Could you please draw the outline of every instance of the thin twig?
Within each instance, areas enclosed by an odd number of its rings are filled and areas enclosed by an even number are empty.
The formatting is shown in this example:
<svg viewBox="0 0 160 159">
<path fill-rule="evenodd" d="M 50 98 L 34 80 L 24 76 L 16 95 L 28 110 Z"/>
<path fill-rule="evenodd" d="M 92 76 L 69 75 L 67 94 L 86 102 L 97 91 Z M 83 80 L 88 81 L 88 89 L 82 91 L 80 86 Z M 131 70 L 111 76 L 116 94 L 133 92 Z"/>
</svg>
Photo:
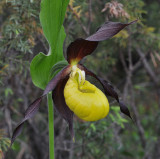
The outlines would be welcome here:
<svg viewBox="0 0 160 159">
<path fill-rule="evenodd" d="M 81 20 L 78 15 L 74 12 L 73 8 L 69 5 L 68 4 L 68 8 L 71 10 L 78 20 L 78 21 L 82 28 L 84 32 L 88 37 L 89 34 L 87 28 L 84 26 Z"/>
<path fill-rule="evenodd" d="M 92 0 L 89 0 L 88 8 L 89 16 L 88 22 L 88 26 L 87 30 L 88 34 L 90 34 L 90 30 L 92 19 Z"/>
</svg>

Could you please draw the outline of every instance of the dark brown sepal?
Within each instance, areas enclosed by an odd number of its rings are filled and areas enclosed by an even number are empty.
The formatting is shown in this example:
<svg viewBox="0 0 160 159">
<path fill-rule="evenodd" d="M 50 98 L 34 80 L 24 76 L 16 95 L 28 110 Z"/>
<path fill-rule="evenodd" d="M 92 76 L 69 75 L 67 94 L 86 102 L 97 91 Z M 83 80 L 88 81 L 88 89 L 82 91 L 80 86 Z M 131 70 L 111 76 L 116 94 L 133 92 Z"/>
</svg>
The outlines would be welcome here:
<svg viewBox="0 0 160 159">
<path fill-rule="evenodd" d="M 116 102 L 119 102 L 119 98 L 117 93 L 112 85 L 107 81 L 103 79 L 98 77 L 99 80 L 103 86 L 105 93 L 105 94 L 114 98 L 118 101 Z"/>
<path fill-rule="evenodd" d="M 11 147 L 16 138 L 21 134 L 24 124 L 25 121 L 22 121 L 15 129 L 12 135 L 10 147 Z"/>
<path fill-rule="evenodd" d="M 66 104 L 65 102 L 64 93 L 64 88 L 69 77 L 68 75 L 66 78 L 60 81 L 59 82 L 56 87 L 53 91 L 52 93 L 52 97 L 54 102 L 55 107 L 57 111 L 62 117 L 62 118 L 66 120 L 69 126 L 69 129 L 72 139 L 74 138 L 73 121 L 73 113 Z"/>
<path fill-rule="evenodd" d="M 119 101 L 120 108 L 121 112 L 128 116 L 129 117 L 133 120 L 130 114 L 129 110 L 126 106 L 122 101 Z"/>
<path fill-rule="evenodd" d="M 45 89 L 43 93 L 43 96 L 47 94 L 51 91 L 54 90 L 60 80 L 64 80 L 63 79 L 67 77 L 65 76 L 68 76 L 71 71 L 71 68 L 69 64 L 68 66 L 64 67 L 53 79 L 49 82 Z"/>
<path fill-rule="evenodd" d="M 11 140 L 11 146 L 15 140 L 17 136 L 19 136 L 21 132 L 25 121 L 33 117 L 37 112 L 39 108 L 40 104 L 41 101 L 43 96 L 42 96 L 37 99 L 31 104 L 30 105 L 25 112 L 25 115 L 23 119 L 20 124 L 16 127 L 13 133 Z"/>
<path fill-rule="evenodd" d="M 60 81 L 66 78 L 69 74 L 71 70 L 70 71 L 70 67 L 69 65 L 64 68 L 50 81 L 46 87 L 46 89 L 44 91 L 42 96 L 38 98 L 31 104 L 29 106 L 25 112 L 24 118 L 23 119 L 20 123 L 15 129 L 12 136 L 11 141 L 11 146 L 15 140 L 20 134 L 23 128 L 23 126 L 25 122 L 26 121 L 34 116 L 37 112 L 39 108 L 40 104 L 41 101 L 43 97 L 49 93 L 49 92 L 54 90 L 58 83 Z"/>
<path fill-rule="evenodd" d="M 109 21 L 102 25 L 97 31 L 97 32 L 87 38 L 86 39 L 86 40 L 91 41 L 101 41 L 106 40 L 114 36 L 115 35 L 127 26 L 132 24 L 138 21 L 136 20 L 134 21 L 133 21 L 129 23 L 124 24 L 119 22 L 113 22 Z"/>
<path fill-rule="evenodd" d="M 119 100 L 118 94 L 115 90 L 114 88 L 110 83 L 103 79 L 98 77 L 98 76 L 91 71 L 87 69 L 87 68 L 82 65 L 79 64 L 78 66 L 80 69 L 85 71 L 86 75 L 88 75 L 93 77 L 97 79 L 102 85 L 104 89 L 105 93 L 106 96 L 110 96 L 116 99 L 119 104 L 121 112 L 128 116 L 129 117 L 133 120 L 130 114 L 129 110 L 122 101 Z"/>
<path fill-rule="evenodd" d="M 67 60 L 69 64 L 74 63 L 72 62 L 77 63 L 82 59 L 82 58 L 92 53 L 96 48 L 98 44 L 98 42 L 93 41 L 95 42 L 84 40 L 86 39 L 77 39 L 69 45 L 67 49 Z"/>
<path fill-rule="evenodd" d="M 98 44 L 99 41 L 107 40 L 115 35 L 127 26 L 136 22 L 138 20 L 136 20 L 129 23 L 125 24 L 117 22 L 107 22 L 100 27 L 94 34 L 85 39 L 80 39 L 82 38 L 77 39 L 73 42 L 71 43 L 67 49 L 67 60 L 69 64 L 73 64 L 72 63 L 76 64 L 82 59 L 86 56 L 91 54 L 96 48 Z"/>
</svg>

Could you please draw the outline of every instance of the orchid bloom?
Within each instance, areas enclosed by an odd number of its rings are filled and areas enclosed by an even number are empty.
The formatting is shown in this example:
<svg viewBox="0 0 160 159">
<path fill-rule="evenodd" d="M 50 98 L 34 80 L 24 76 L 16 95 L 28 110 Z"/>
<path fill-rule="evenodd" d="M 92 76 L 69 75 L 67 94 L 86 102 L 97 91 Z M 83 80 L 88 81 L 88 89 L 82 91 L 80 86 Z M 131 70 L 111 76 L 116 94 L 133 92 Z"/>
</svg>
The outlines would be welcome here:
<svg viewBox="0 0 160 159">
<path fill-rule="evenodd" d="M 69 64 L 60 71 L 48 84 L 41 97 L 37 99 L 30 105 L 26 111 L 23 119 L 19 125 L 16 128 L 13 133 L 12 140 L 12 144 L 16 137 L 20 134 L 25 121 L 29 119 L 34 116 L 37 112 L 39 108 L 41 100 L 45 96 L 52 90 L 52 96 L 54 104 L 56 109 L 62 117 L 62 118 L 66 120 L 69 126 L 69 129 L 72 137 L 74 137 L 73 126 L 73 116 L 74 114 L 84 121 L 95 121 L 106 117 L 109 112 L 109 104 L 108 100 L 106 96 L 110 96 L 116 99 L 119 104 L 121 112 L 130 117 L 131 119 L 130 113 L 127 107 L 120 101 L 117 93 L 111 84 L 105 80 L 99 77 L 85 67 L 79 63 L 84 57 L 91 54 L 96 48 L 99 42 L 108 39 L 112 37 L 120 31 L 127 26 L 136 22 L 136 21 L 127 24 L 123 24 L 118 22 L 108 22 L 101 26 L 97 31 L 97 32 L 85 39 L 78 39 L 70 44 L 67 50 L 67 60 Z M 104 89 L 105 94 L 93 84 L 86 80 L 86 75 L 92 76 L 98 80 L 102 85 Z"/>
</svg>

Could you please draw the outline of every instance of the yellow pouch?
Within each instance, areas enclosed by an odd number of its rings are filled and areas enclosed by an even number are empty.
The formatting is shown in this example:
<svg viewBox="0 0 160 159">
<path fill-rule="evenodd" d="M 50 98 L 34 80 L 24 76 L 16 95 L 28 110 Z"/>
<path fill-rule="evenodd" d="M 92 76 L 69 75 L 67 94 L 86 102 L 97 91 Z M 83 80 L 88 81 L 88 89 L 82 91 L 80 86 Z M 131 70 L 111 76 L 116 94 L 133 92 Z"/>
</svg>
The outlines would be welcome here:
<svg viewBox="0 0 160 159">
<path fill-rule="evenodd" d="M 95 121 L 103 118 L 106 117 L 109 112 L 109 104 L 107 99 L 103 92 L 95 86 L 85 79 L 83 82 L 79 82 L 78 79 L 78 73 L 77 75 L 71 76 L 67 82 L 64 89 L 64 93 L 65 101 L 67 105 L 79 118 L 84 120 L 87 121 Z"/>
</svg>

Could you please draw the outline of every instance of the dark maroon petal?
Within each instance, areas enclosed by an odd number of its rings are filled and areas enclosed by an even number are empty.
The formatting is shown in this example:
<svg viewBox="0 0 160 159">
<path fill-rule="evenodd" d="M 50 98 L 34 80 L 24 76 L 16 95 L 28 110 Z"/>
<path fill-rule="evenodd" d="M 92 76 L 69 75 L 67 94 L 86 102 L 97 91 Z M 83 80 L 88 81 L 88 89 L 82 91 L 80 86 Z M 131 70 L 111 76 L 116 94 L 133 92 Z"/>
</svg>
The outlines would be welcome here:
<svg viewBox="0 0 160 159">
<path fill-rule="evenodd" d="M 23 119 L 20 124 L 16 127 L 13 133 L 11 140 L 11 146 L 18 135 L 19 136 L 21 132 L 25 121 L 33 117 L 37 112 L 39 108 L 40 104 L 41 101 L 43 96 L 42 96 L 37 99 L 31 104 L 30 105 L 26 111 L 25 110 L 25 115 Z"/>
<path fill-rule="evenodd" d="M 122 101 L 119 101 L 120 108 L 121 112 L 122 112 L 126 115 L 128 116 L 133 120 L 130 114 L 129 110 L 126 106 Z"/>
<path fill-rule="evenodd" d="M 65 102 L 64 93 L 64 88 L 69 77 L 69 76 L 67 77 L 63 80 L 59 81 L 59 82 L 54 90 L 53 89 L 52 96 L 54 103 L 56 109 L 62 117 L 63 118 L 66 120 L 69 126 L 69 130 L 72 137 L 73 138 L 74 138 L 73 123 L 73 113 L 66 104 Z"/>
<path fill-rule="evenodd" d="M 42 97 L 40 97 L 34 101 L 27 109 L 25 112 L 25 116 L 24 119 L 27 120 L 33 117 L 37 112 L 39 108 L 40 103 L 42 99 Z"/>
<path fill-rule="evenodd" d="M 63 80 L 68 74 L 69 76 L 69 74 L 71 71 L 70 65 L 69 65 L 65 67 L 49 82 L 44 91 L 43 94 L 44 95 L 48 94 L 50 91 L 54 90 L 54 89 L 60 80 Z"/>
<path fill-rule="evenodd" d="M 25 121 L 31 118 L 36 114 L 38 110 L 43 97 L 49 93 L 50 91 L 54 90 L 58 83 L 60 81 L 64 79 L 69 75 L 70 71 L 71 71 L 70 66 L 67 66 L 59 72 L 48 84 L 46 87 L 42 96 L 38 98 L 31 104 L 29 106 L 25 112 L 25 113 L 24 117 L 20 123 L 15 129 L 12 136 L 11 141 L 11 145 L 12 145 L 16 138 L 17 137 L 19 136 L 21 132 Z"/>
<path fill-rule="evenodd" d="M 84 57 L 91 54 L 96 48 L 98 44 L 99 41 L 102 41 L 110 38 L 117 34 L 120 31 L 127 26 L 136 22 L 138 20 L 136 20 L 129 23 L 125 24 L 117 22 L 107 22 L 100 27 L 97 31 L 97 32 L 85 39 L 78 39 L 71 43 L 68 48 L 67 51 L 67 60 L 70 65 L 73 61 L 74 61 L 78 62 L 77 63 Z"/>
<path fill-rule="evenodd" d="M 11 145 L 10 146 L 12 145 L 15 140 L 20 134 L 22 131 L 24 124 L 23 120 L 22 123 L 19 124 L 15 129 L 12 135 L 11 141 Z"/>
<path fill-rule="evenodd" d="M 102 25 L 97 31 L 97 32 L 87 38 L 86 39 L 86 40 L 91 41 L 102 41 L 110 38 L 117 34 L 117 33 L 123 29 L 127 26 L 136 22 L 138 21 L 136 20 L 134 21 L 133 21 L 129 23 L 124 24 L 119 22 L 113 22 L 109 21 Z"/>
<path fill-rule="evenodd" d="M 82 70 L 84 70 L 86 74 L 91 76 L 97 79 L 102 85 L 104 89 L 106 96 L 110 96 L 116 99 L 119 104 L 121 112 L 123 113 L 132 119 L 131 115 L 130 114 L 129 110 L 122 101 L 120 101 L 117 93 L 114 88 L 110 83 L 105 80 L 101 78 L 100 78 L 91 71 L 87 69 L 87 68 L 82 65 L 79 64 L 78 67 Z"/>
<path fill-rule="evenodd" d="M 85 40 L 83 39 L 76 39 L 75 41 L 71 43 L 67 49 L 67 60 L 70 65 L 72 62 L 73 61 L 77 61 L 77 63 L 84 57 L 92 53 L 96 48 L 98 44 L 98 42 L 93 41 L 95 42 Z"/>
</svg>

